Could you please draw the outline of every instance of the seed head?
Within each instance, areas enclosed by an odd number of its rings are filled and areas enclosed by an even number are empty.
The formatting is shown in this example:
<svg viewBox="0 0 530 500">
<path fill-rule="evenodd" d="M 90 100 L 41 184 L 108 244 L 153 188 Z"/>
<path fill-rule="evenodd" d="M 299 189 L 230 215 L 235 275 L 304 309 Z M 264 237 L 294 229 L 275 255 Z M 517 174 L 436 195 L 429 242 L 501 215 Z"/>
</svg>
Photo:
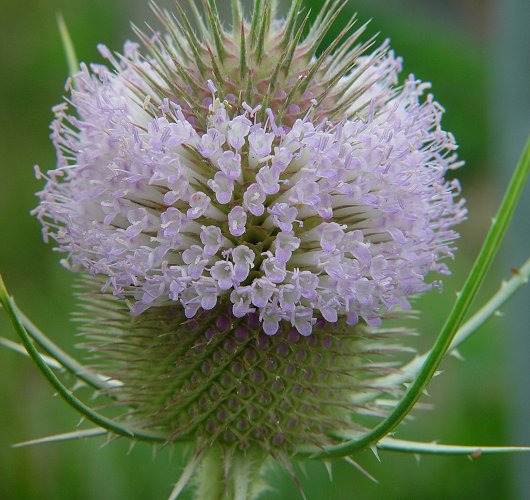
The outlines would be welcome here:
<svg viewBox="0 0 530 500">
<path fill-rule="evenodd" d="M 233 2 L 233 26 L 227 30 L 220 24 L 214 2 L 204 2 L 204 17 L 190 1 L 197 22 L 194 29 L 179 4 L 175 14 L 153 7 L 165 33 L 135 31 L 144 47 L 128 41 L 121 55 L 100 46 L 100 52 L 111 66 L 83 65 L 69 83 L 70 96 L 56 108 L 52 137 L 57 150 L 58 168 L 49 172 L 36 212 L 70 269 L 90 275 L 83 298 L 86 305 L 84 329 L 107 374 L 123 382 L 112 390 L 136 425 L 164 430 L 170 441 L 191 435 L 206 448 L 216 442 L 284 457 L 308 443 L 320 447 L 335 441 L 342 430 L 352 433 L 361 428 L 352 421 L 351 393 L 375 390 L 366 374 L 386 370 L 366 358 L 383 350 L 373 343 L 386 332 L 373 330 L 385 318 L 410 307 L 409 298 L 439 285 L 429 273 L 447 274 L 444 258 L 451 257 L 456 233 L 452 228 L 466 216 L 462 201 L 456 201 L 458 182 L 445 180 L 447 171 L 457 167 L 454 138 L 440 127 L 443 110 L 426 91 L 429 86 L 410 76 L 399 85 L 401 62 L 384 43 L 368 54 L 375 41 L 359 42 L 366 26 L 353 30 L 353 19 L 330 46 L 317 56 L 321 40 L 342 10 L 338 2 L 330 2 L 304 36 L 307 18 L 299 16 L 300 1 L 294 3 L 286 20 L 275 20 L 274 3 L 257 1 L 251 19 L 244 19 L 237 2 Z M 383 410 L 363 407 L 362 411 L 380 414 Z"/>
</svg>

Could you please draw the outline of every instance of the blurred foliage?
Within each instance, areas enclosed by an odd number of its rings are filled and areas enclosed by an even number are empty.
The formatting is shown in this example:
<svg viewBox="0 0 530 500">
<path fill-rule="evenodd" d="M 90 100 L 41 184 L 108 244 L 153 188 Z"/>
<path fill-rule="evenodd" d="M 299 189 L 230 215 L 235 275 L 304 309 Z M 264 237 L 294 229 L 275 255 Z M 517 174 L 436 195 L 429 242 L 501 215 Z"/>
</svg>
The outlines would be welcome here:
<svg viewBox="0 0 530 500">
<path fill-rule="evenodd" d="M 68 316 L 75 306 L 71 293 L 72 277 L 57 264 L 58 256 L 42 243 L 39 224 L 28 214 L 37 202 L 34 194 L 43 184 L 34 180 L 32 166 L 36 161 L 45 170 L 54 165 L 54 153 L 48 138 L 48 126 L 52 116 L 50 107 L 60 101 L 67 69 L 54 17 L 59 9 L 65 16 L 81 61 L 101 60 L 94 46 L 100 41 L 116 49 L 128 35 L 127 22 L 133 2 L 96 0 L 24 0 L 2 0 L 0 62 L 2 69 L 0 100 L 0 147 L 1 155 L 0 176 L 0 268 L 19 305 L 60 344 L 72 352 L 77 341 Z M 173 463 L 168 460 L 170 450 L 163 450 L 156 461 L 149 446 L 140 444 L 127 455 L 128 443 L 119 441 L 101 449 L 102 439 L 11 450 L 12 443 L 36 437 L 73 430 L 79 422 L 76 413 L 56 398 L 32 365 L 17 354 L 1 350 L 0 357 L 0 497 L 5 500 L 61 499 L 92 500 L 136 500 L 165 498 L 179 473 L 181 450 L 175 450 Z M 454 276 L 446 281 L 446 294 L 432 294 L 417 303 L 417 309 L 426 311 L 415 326 L 423 335 L 414 341 L 422 349 L 428 348 L 450 305 L 492 212 L 489 199 L 473 194 L 487 191 L 488 180 L 483 174 L 488 161 L 486 82 L 488 56 L 467 33 L 419 16 L 413 9 L 404 12 L 389 8 L 370 8 L 366 1 L 358 10 L 360 19 L 375 18 L 368 30 L 390 36 L 396 53 L 405 57 L 405 73 L 414 72 L 417 77 L 434 83 L 434 94 L 448 110 L 444 123 L 446 129 L 454 132 L 468 165 L 464 174 L 464 191 L 469 198 L 473 223 L 462 228 L 464 247 L 454 265 Z M 431 499 L 475 497 L 485 499 L 511 498 L 509 459 L 504 456 L 484 457 L 474 463 L 464 458 L 424 458 L 419 465 L 413 456 L 381 454 L 382 464 L 367 450 L 355 458 L 381 482 L 377 486 L 346 464 L 336 463 L 331 484 L 321 463 L 307 463 L 301 477 L 308 499 Z M 423 401 L 436 404 L 435 410 L 415 411 L 415 419 L 399 428 L 399 437 L 428 441 L 438 439 L 446 443 L 495 445 L 506 443 L 505 354 L 501 337 L 494 334 L 503 327 L 496 318 L 485 331 L 462 349 L 466 364 L 452 359 L 444 363 L 445 374 L 431 384 L 431 396 Z M 277 489 L 264 497 L 271 500 L 297 498 L 298 493 L 287 473 L 277 470 L 271 472 L 271 481 Z M 0 314 L 0 334 L 14 338 L 9 325 Z M 311 0 L 306 3 L 315 7 L 322 2 Z M 88 391 L 79 393 L 89 401 Z"/>
</svg>

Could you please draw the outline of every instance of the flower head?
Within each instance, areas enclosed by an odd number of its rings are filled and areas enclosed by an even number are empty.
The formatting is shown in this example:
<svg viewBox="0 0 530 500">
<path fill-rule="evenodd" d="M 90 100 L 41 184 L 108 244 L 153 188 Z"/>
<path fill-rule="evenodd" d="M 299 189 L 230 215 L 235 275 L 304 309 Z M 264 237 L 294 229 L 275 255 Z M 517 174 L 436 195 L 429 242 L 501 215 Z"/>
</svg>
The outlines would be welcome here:
<svg viewBox="0 0 530 500">
<path fill-rule="evenodd" d="M 263 39 L 255 40 L 247 23 L 230 33 L 217 54 L 211 53 L 212 33 L 199 42 L 172 25 L 169 36 L 142 37 L 152 56 L 143 56 L 138 46 L 129 42 L 118 63 L 106 48 L 100 51 L 116 65 L 113 71 L 103 66 L 84 67 L 72 80 L 71 114 L 61 105 L 53 129 L 60 162 L 42 194 L 38 213 L 72 267 L 106 278 L 106 287 L 119 297 L 131 298 L 135 314 L 152 307 L 173 305 L 185 308 L 188 317 L 221 301 L 236 309 L 240 295 L 246 290 L 262 322 L 273 315 L 279 319 L 267 332 L 274 335 L 283 322 L 309 335 L 316 320 L 377 323 L 394 307 L 408 307 L 408 298 L 435 285 L 426 279 L 430 272 L 446 273 L 443 258 L 451 255 L 451 242 L 457 234 L 450 228 L 463 218 L 462 203 L 455 203 L 456 185 L 445 180 L 446 171 L 455 166 L 454 140 L 440 128 L 441 109 L 431 96 L 420 99 L 427 86 L 410 77 L 397 88 L 401 62 L 383 45 L 371 56 L 355 54 L 342 63 L 332 56 L 317 59 L 309 51 L 314 33 L 298 46 L 288 38 L 287 48 L 294 48 L 289 64 L 284 60 L 289 26 L 283 21 L 266 24 Z M 241 54 L 241 36 L 251 41 L 247 53 Z M 287 292 L 294 301 L 287 308 L 280 305 Z M 247 252 L 243 273 L 238 255 L 245 248 Z M 166 14 L 157 10 L 162 22 L 171 23 Z M 198 298 L 207 289 L 208 300 Z M 204 57 L 191 57 L 196 50 Z M 351 43 L 361 34 L 354 32 Z"/>
<path fill-rule="evenodd" d="M 167 33 L 138 34 L 145 48 L 127 41 L 122 55 L 99 48 L 112 67 L 85 64 L 69 83 L 68 105 L 57 106 L 52 136 L 57 149 L 58 167 L 50 172 L 36 212 L 70 268 L 94 276 L 90 297 L 100 299 L 103 312 L 97 321 L 88 317 L 88 334 L 107 329 L 109 340 L 129 344 L 125 354 L 113 354 L 112 376 L 121 379 L 120 398 L 143 425 L 167 430 L 169 439 L 196 434 L 203 443 L 239 443 L 240 449 L 289 450 L 308 443 L 319 446 L 332 441 L 329 431 L 354 427 L 344 406 L 367 364 L 360 359 L 369 330 L 395 311 L 408 308 L 410 298 L 437 285 L 429 273 L 445 274 L 457 233 L 452 229 L 465 215 L 456 182 L 446 180 L 447 170 L 458 167 L 453 137 L 441 129 L 442 109 L 426 91 L 429 86 L 410 76 L 400 85 L 401 60 L 384 44 L 367 56 L 368 43 L 358 43 L 365 27 L 352 31 L 353 20 L 321 56 L 315 55 L 323 35 L 341 10 L 333 1 L 304 38 L 296 1 L 286 20 L 275 20 L 271 2 L 257 3 L 251 20 L 244 20 L 233 2 L 234 24 L 228 31 L 220 25 L 213 1 L 205 3 L 207 25 L 200 19 L 195 33 L 179 6 L 180 18 L 154 7 Z M 110 329 L 117 315 L 130 331 Z M 135 371 L 122 370 L 132 363 Z"/>
</svg>

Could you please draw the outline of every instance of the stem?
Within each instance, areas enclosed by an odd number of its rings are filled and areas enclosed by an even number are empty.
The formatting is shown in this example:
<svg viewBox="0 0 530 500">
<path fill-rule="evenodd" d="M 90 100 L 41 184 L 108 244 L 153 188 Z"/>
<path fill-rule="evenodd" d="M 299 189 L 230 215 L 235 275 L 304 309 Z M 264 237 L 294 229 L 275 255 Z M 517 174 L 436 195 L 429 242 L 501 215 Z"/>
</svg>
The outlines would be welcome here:
<svg viewBox="0 0 530 500">
<path fill-rule="evenodd" d="M 163 442 L 167 442 L 168 436 L 139 429 L 130 428 L 120 424 L 98 413 L 78 399 L 59 379 L 43 359 L 40 354 L 36 349 L 31 339 L 17 314 L 13 301 L 9 296 L 2 279 L 0 275 L 0 301 L 5 309 L 10 320 L 29 355 L 52 386 L 67 403 L 89 420 L 98 426 L 114 434 L 140 440 Z"/>
<path fill-rule="evenodd" d="M 24 356 L 29 357 L 29 355 L 25 349 L 23 345 L 17 343 L 4 338 L 0 336 L 0 345 L 5 347 Z M 60 371 L 64 371 L 64 367 L 55 359 L 45 355 L 40 354 L 43 360 L 50 367 Z"/>
<path fill-rule="evenodd" d="M 451 345 L 451 350 L 455 349 L 469 337 L 475 331 L 483 325 L 486 321 L 490 317 L 521 287 L 528 282 L 530 275 L 530 257 L 520 268 L 514 271 L 514 276 L 508 281 L 502 283 L 500 288 L 496 294 L 475 314 L 459 329 Z"/>
<path fill-rule="evenodd" d="M 339 445 L 329 447 L 319 452 L 300 451 L 299 455 L 311 458 L 342 457 L 376 443 L 394 429 L 410 412 L 434 374 L 438 366 L 450 347 L 456 333 L 478 292 L 481 285 L 502 242 L 505 233 L 513 216 L 514 211 L 523 189 L 530 170 L 530 137 L 512 177 L 498 212 L 487 235 L 481 250 L 455 303 L 451 312 L 426 360 L 413 383 L 409 387 L 402 399 L 385 419 L 373 429 L 357 438 Z"/>
<path fill-rule="evenodd" d="M 196 487 L 194 499 L 199 500 L 205 499 L 218 500 L 250 500 L 258 498 L 259 494 L 267 488 L 261 477 L 266 464 L 266 455 L 260 450 L 249 449 L 245 453 L 235 448 L 226 448 L 215 444 L 206 451 L 198 468 L 195 473 L 194 480 Z"/>
<path fill-rule="evenodd" d="M 526 452 L 530 452 L 530 447 L 516 447 L 464 446 L 446 445 L 435 443 L 426 443 L 400 440 L 391 438 L 384 438 L 376 445 L 379 450 L 418 454 L 447 455 L 467 455 L 473 458 L 477 458 L 483 454 L 513 453 Z"/>
</svg>

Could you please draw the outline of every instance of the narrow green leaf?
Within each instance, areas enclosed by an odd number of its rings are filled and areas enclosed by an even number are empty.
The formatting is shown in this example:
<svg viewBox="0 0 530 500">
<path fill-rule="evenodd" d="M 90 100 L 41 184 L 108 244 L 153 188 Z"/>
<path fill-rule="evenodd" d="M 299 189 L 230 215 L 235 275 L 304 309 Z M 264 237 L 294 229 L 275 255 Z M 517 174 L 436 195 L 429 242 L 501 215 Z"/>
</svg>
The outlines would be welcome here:
<svg viewBox="0 0 530 500">
<path fill-rule="evenodd" d="M 240 43 L 240 58 L 239 71 L 241 82 L 247 74 L 248 70 L 247 62 L 246 47 L 245 25 L 243 21 L 241 22 Z"/>
<path fill-rule="evenodd" d="M 199 34 L 206 40 L 211 38 L 211 32 L 205 22 L 204 17 L 200 11 L 195 0 L 188 0 L 189 6 L 198 29 Z"/>
<path fill-rule="evenodd" d="M 17 343 L 4 338 L 0 336 L 0 345 L 1 345 L 13 351 L 23 355 L 29 358 L 29 356 L 23 345 Z M 62 371 L 64 370 L 64 367 L 58 362 L 54 359 L 48 356 L 41 354 L 42 359 L 46 364 L 52 368 Z"/>
<path fill-rule="evenodd" d="M 324 62 L 328 59 L 330 54 L 334 51 L 337 46 L 344 38 L 351 29 L 355 23 L 355 20 L 351 20 L 336 37 L 333 41 L 323 52 L 319 57 L 312 65 L 301 87 L 301 92 L 304 92 L 307 88 Z"/>
<path fill-rule="evenodd" d="M 212 32 L 217 54 L 221 65 L 223 65 L 226 56 L 226 52 L 223 44 L 224 32 L 219 20 L 219 14 L 214 0 L 203 0 L 204 8 L 207 14 L 207 18 L 211 33 Z"/>
<path fill-rule="evenodd" d="M 217 85 L 216 84 L 217 90 L 217 95 L 219 99 L 224 99 L 223 91 L 224 83 L 225 81 L 217 63 L 214 55 L 211 48 L 207 44 L 206 46 L 207 50 L 209 54 L 212 64 L 212 68 L 215 78 Z"/>
<path fill-rule="evenodd" d="M 216 0 L 206 0 L 208 6 L 211 10 L 212 13 L 215 17 L 214 21 L 218 27 L 219 31 L 222 32 L 222 26 L 220 22 L 220 15 L 217 6 Z"/>
<path fill-rule="evenodd" d="M 245 97 L 246 101 L 249 105 L 252 101 L 253 93 L 254 92 L 253 81 L 253 77 L 252 70 L 248 67 L 247 76 L 246 88 Z"/>
<path fill-rule="evenodd" d="M 435 443 L 429 443 L 401 440 L 390 438 L 384 438 L 377 444 L 377 448 L 381 450 L 426 455 L 466 455 L 472 458 L 477 458 L 483 454 L 515 453 L 526 452 L 530 452 L 530 447 L 502 447 L 480 446 L 468 446 L 446 445 Z"/>
<path fill-rule="evenodd" d="M 197 66 L 202 77 L 207 78 L 208 74 L 202 60 L 203 55 L 201 52 L 202 49 L 201 44 L 196 35 L 190 23 L 184 10 L 180 4 L 176 1 L 175 7 L 180 17 L 181 21 L 175 18 L 173 20 L 179 32 L 183 34 L 187 41 L 192 51 L 194 57 L 194 61 Z"/>
<path fill-rule="evenodd" d="M 70 76 L 72 76 L 79 71 L 79 64 L 75 50 L 75 48 L 63 17 L 61 13 L 57 13 L 57 22 L 60 34 L 61 39 L 67 62 Z"/>
<path fill-rule="evenodd" d="M 270 26 L 271 6 L 271 0 L 265 0 L 265 4 L 264 11 L 259 28 L 258 33 L 255 52 L 256 62 L 258 66 L 261 64 L 265 48 L 265 42 L 268 38 Z"/>
<path fill-rule="evenodd" d="M 190 53 L 184 46 L 184 37 L 180 31 L 179 33 L 178 25 L 175 21 L 174 14 L 166 10 L 162 10 L 157 4 L 151 1 L 150 6 L 155 15 L 167 31 L 179 52 L 179 56 L 182 58 L 181 62 L 185 64 L 190 62 L 192 58 Z"/>
<path fill-rule="evenodd" d="M 251 38 L 251 44 L 249 45 L 254 49 L 257 38 L 258 28 L 258 24 L 262 16 L 263 4 L 263 0 L 255 0 L 254 5 L 253 15 L 252 15 L 250 32 Z"/>
<path fill-rule="evenodd" d="M 289 42 L 286 56 L 285 60 L 282 64 L 283 72 L 285 76 L 289 73 L 293 59 L 295 51 L 303 34 L 306 25 L 309 19 L 310 11 L 309 11 L 304 18 L 301 23 L 293 39 Z"/>
<path fill-rule="evenodd" d="M 232 470 L 234 486 L 234 491 L 233 500 L 248 500 L 249 496 L 248 495 L 251 478 L 251 470 L 252 462 L 250 459 L 239 454 L 236 454 Z"/>
<path fill-rule="evenodd" d="M 322 6 L 319 9 L 313 23 L 313 29 L 317 29 L 318 26 L 321 26 L 325 18 L 329 15 L 329 11 L 336 7 L 336 4 L 341 0 L 326 0 Z"/>
<path fill-rule="evenodd" d="M 282 110 L 278 116 L 280 120 L 296 95 L 305 91 L 321 66 L 338 44 L 351 28 L 355 22 L 353 19 L 341 32 L 304 74 L 300 75 L 296 84 L 292 87 L 285 100 Z M 301 28 L 303 28 L 302 24 Z"/>
<path fill-rule="evenodd" d="M 328 59 L 321 69 L 325 75 L 330 75 L 322 86 L 328 85 L 330 81 L 334 80 L 338 74 L 343 75 L 359 64 L 358 58 L 370 48 L 374 43 L 378 35 L 376 34 L 372 36 L 366 41 L 354 47 L 355 44 L 366 30 L 368 24 L 367 22 L 348 36 L 348 37 L 334 53 L 333 57 Z"/>
<path fill-rule="evenodd" d="M 283 50 L 286 47 L 292 39 L 293 33 L 296 27 L 296 22 L 299 17 L 302 0 L 296 0 L 291 4 L 291 8 L 288 14 L 283 28 L 284 32 L 282 39 L 281 45 L 280 45 Z"/>
<path fill-rule="evenodd" d="M 175 485 L 168 499 L 169 500 L 175 500 L 186 486 L 190 480 L 195 471 L 199 465 L 203 457 L 204 453 L 202 452 L 195 452 L 193 457 L 189 461 L 182 473 L 178 481 Z"/>
<path fill-rule="evenodd" d="M 338 1 L 334 1 L 329 10 L 322 20 L 317 20 L 314 22 L 308 35 L 304 42 L 307 47 L 307 55 L 310 59 L 318 49 L 323 39 L 330 30 L 332 26 L 346 5 L 349 0 L 343 0 L 342 2 Z M 355 23 L 355 15 L 349 20 L 348 24 L 352 24 Z M 324 8 L 321 12 L 324 12 Z"/>
<path fill-rule="evenodd" d="M 513 216 L 516 206 L 524 187 L 530 171 L 530 137 L 511 179 L 503 200 L 486 238 L 482 248 L 454 305 L 452 310 L 441 331 L 434 345 L 417 376 L 393 411 L 379 424 L 373 429 L 354 440 L 326 448 L 322 451 L 309 456 L 316 458 L 331 456 L 345 456 L 378 442 L 396 427 L 410 412 L 433 376 L 439 364 L 447 352 L 455 335 L 470 307 L 502 242 L 505 233 Z"/>
<path fill-rule="evenodd" d="M 241 23 L 242 19 L 241 12 L 241 5 L 239 0 L 231 0 L 232 22 L 232 31 L 235 36 L 237 33 L 238 28 Z"/>
</svg>

